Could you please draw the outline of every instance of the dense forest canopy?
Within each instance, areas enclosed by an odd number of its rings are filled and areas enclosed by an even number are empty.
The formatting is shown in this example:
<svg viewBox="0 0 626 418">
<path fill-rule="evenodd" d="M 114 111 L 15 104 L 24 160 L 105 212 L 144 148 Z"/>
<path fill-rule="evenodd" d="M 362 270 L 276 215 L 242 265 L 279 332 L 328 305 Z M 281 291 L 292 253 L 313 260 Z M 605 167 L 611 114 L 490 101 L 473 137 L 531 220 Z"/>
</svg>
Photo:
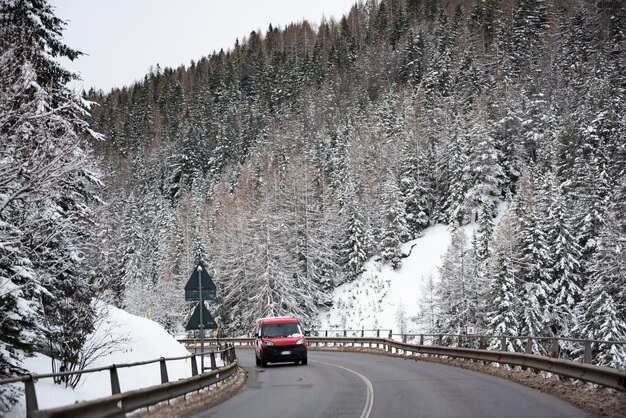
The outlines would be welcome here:
<svg viewBox="0 0 626 418">
<path fill-rule="evenodd" d="M 108 176 L 101 265 L 109 267 L 102 282 L 117 304 L 138 313 L 148 312 L 172 330 L 178 328 L 189 310 L 178 294 L 197 258 L 209 263 L 219 284 L 219 316 L 226 331 L 244 331 L 259 315 L 292 313 L 311 321 L 328 300 L 330 289 L 359 275 L 364 261 L 376 253 L 395 267 L 401 264 L 400 243 L 416 237 L 429 225 L 479 223 L 477 234 L 449 251 L 470 251 L 472 269 L 460 273 L 455 266 L 460 254 L 450 254 L 442 271 L 438 331 L 460 331 L 468 321 L 482 328 L 509 334 L 546 334 L 625 337 L 626 309 L 624 286 L 624 238 L 625 100 L 624 7 L 619 1 L 493 0 L 452 2 L 384 0 L 357 3 L 340 21 L 324 21 L 316 28 L 305 22 L 251 34 L 228 51 L 219 51 L 179 69 L 155 67 L 140 83 L 105 94 L 91 91 L 89 97 L 102 105 L 93 112 L 91 124 L 108 138 L 96 147 Z M 497 204 L 505 201 L 509 209 L 501 225 L 494 231 Z"/>
<path fill-rule="evenodd" d="M 427 226 L 443 222 L 456 230 L 442 266 L 427 324 L 438 332 L 459 332 L 468 324 L 494 334 L 574 336 L 597 339 L 626 340 L 626 65 L 625 40 L 626 10 L 621 0 L 458 0 L 370 0 L 358 3 L 338 21 L 323 21 L 316 27 L 306 22 L 254 31 L 227 51 L 218 51 L 178 69 L 154 67 L 142 82 L 106 93 L 91 90 L 87 97 L 98 104 L 88 118 L 91 128 L 106 138 L 92 145 L 106 185 L 88 236 L 99 245 L 85 249 L 86 261 L 97 273 L 90 283 L 115 305 L 158 321 L 172 331 L 179 330 L 190 312 L 181 291 L 198 259 L 209 266 L 218 286 L 218 303 L 213 313 L 227 333 L 245 332 L 258 316 L 290 313 L 313 325 L 319 311 L 331 303 L 330 290 L 360 275 L 365 260 L 375 255 L 396 268 L 403 262 L 399 244 L 419 236 Z M 599 362 L 624 368 L 626 355 L 620 346 L 597 346 Z M 476 234 L 467 238 L 458 226 L 477 222 Z M 495 225 L 498 208 L 507 208 L 500 223 Z"/>
</svg>

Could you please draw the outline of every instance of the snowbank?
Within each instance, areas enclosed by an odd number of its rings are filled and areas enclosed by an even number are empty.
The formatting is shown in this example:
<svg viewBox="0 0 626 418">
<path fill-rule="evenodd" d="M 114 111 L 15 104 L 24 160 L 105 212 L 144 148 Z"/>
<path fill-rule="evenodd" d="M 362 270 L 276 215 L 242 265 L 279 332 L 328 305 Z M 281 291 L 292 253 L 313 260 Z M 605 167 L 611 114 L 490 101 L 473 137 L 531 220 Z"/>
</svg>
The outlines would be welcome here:
<svg viewBox="0 0 626 418">
<path fill-rule="evenodd" d="M 115 352 L 101 357 L 91 364 L 88 368 L 156 359 L 162 357 L 177 357 L 189 355 L 188 351 L 180 344 L 160 325 L 148 319 L 135 316 L 111 306 L 105 306 L 106 315 L 104 321 L 92 338 L 99 339 L 114 339 L 120 341 Z M 76 390 L 53 384 L 52 379 L 42 379 L 35 384 L 39 408 L 43 409 L 67 405 L 75 402 L 94 399 L 111 395 L 110 376 L 108 371 L 84 375 Z M 119 369 L 118 374 L 122 392 L 130 390 L 161 384 L 159 362 L 148 365 Z M 23 366 L 34 374 L 51 373 L 51 359 L 41 354 L 26 360 Z M 167 363 L 169 381 L 191 376 L 191 365 L 188 359 Z M 25 417 L 25 400 L 23 397 L 7 417 Z"/>
</svg>

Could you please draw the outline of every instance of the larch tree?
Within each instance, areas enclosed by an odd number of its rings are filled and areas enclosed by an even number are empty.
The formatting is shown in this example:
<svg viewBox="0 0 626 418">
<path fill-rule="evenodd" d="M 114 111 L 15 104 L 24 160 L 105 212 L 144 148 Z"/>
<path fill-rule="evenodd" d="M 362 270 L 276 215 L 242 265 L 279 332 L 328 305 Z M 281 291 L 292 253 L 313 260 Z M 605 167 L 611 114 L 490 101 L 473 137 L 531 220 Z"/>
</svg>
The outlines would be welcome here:
<svg viewBox="0 0 626 418">
<path fill-rule="evenodd" d="M 482 321 L 481 308 L 482 290 L 475 274 L 475 261 L 466 236 L 463 230 L 459 228 L 453 232 L 450 244 L 446 252 L 440 271 L 440 280 L 437 293 L 439 308 L 441 315 L 441 331 L 451 333 L 463 333 L 467 326 L 479 326 Z"/>
</svg>

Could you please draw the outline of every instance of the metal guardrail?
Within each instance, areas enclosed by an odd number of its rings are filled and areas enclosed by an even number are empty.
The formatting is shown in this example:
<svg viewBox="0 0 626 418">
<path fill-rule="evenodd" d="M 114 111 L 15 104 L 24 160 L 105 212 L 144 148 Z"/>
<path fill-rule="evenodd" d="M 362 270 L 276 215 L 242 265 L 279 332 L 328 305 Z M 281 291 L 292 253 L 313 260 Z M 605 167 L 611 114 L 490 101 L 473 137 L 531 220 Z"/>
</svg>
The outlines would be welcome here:
<svg viewBox="0 0 626 418">
<path fill-rule="evenodd" d="M 25 392 L 27 417 L 54 417 L 77 416 L 99 417 L 120 416 L 125 413 L 198 390 L 216 383 L 229 377 L 236 372 L 238 365 L 234 345 L 230 345 L 221 350 L 200 353 L 201 356 L 210 356 L 210 373 L 199 372 L 195 353 L 185 356 L 166 358 L 162 358 L 146 361 L 122 364 L 114 364 L 110 366 L 66 372 L 19 376 L 12 378 L 0 380 L 0 385 L 23 382 L 25 386 Z M 107 370 L 110 372 L 110 379 L 112 396 L 51 409 L 39 410 L 34 382 L 41 379 L 80 374 L 88 374 Z M 121 392 L 118 374 L 118 369 L 158 363 L 160 368 L 161 384 L 142 389 L 125 392 Z M 192 377 L 173 382 L 169 381 L 167 370 L 167 361 L 185 360 L 191 359 L 191 371 Z M 225 366 L 217 369 L 216 355 L 220 356 Z"/>
<path fill-rule="evenodd" d="M 311 334 L 315 336 L 332 337 L 370 337 L 383 338 L 388 337 L 390 340 L 392 337 L 392 329 L 357 329 L 359 330 L 351 329 L 317 329 L 311 331 Z"/>
<path fill-rule="evenodd" d="M 626 341 L 612 341 L 546 336 L 483 335 L 475 334 L 406 334 L 394 333 L 389 329 L 320 329 L 311 331 L 312 337 L 371 337 L 382 338 L 420 345 L 453 346 L 468 348 L 487 349 L 500 349 L 500 351 L 510 351 L 510 346 L 515 347 L 527 354 L 548 355 L 554 358 L 559 358 L 604 366 L 595 362 L 594 354 L 600 345 L 626 345 Z M 219 342 L 239 343 L 241 338 L 220 337 Z M 187 343 L 190 348 L 194 339 L 179 339 L 178 341 Z M 213 338 L 206 341 L 218 341 Z"/>
<path fill-rule="evenodd" d="M 612 368 L 535 354 L 496 350 L 489 350 L 482 348 L 448 347 L 437 345 L 412 344 L 385 338 L 363 337 L 326 337 L 314 336 L 306 338 L 311 347 L 325 347 L 338 346 L 346 348 L 366 348 L 377 349 L 392 354 L 409 356 L 422 355 L 433 355 L 476 360 L 525 367 L 549 372 L 566 377 L 593 383 L 626 392 L 626 372 Z M 254 338 L 219 338 L 222 342 L 226 341 L 232 344 L 242 346 L 254 346 Z M 192 340 L 178 340 L 183 344 Z M 503 346 L 506 347 L 506 339 Z"/>
<path fill-rule="evenodd" d="M 626 341 L 615 341 L 595 340 L 552 336 L 548 337 L 526 336 L 496 335 L 440 334 L 390 334 L 390 339 L 398 338 L 403 342 L 414 342 L 420 345 L 451 345 L 456 343 L 457 347 L 474 348 L 483 348 L 498 346 L 501 351 L 507 351 L 508 343 L 520 347 L 524 347 L 525 354 L 548 354 L 552 357 L 559 358 L 568 354 L 570 360 L 580 360 L 588 364 L 593 364 L 594 347 L 601 345 L 626 345 Z M 563 346 L 569 346 L 570 350 L 563 350 Z M 535 353 L 536 348 L 540 348 L 542 352 Z"/>
</svg>

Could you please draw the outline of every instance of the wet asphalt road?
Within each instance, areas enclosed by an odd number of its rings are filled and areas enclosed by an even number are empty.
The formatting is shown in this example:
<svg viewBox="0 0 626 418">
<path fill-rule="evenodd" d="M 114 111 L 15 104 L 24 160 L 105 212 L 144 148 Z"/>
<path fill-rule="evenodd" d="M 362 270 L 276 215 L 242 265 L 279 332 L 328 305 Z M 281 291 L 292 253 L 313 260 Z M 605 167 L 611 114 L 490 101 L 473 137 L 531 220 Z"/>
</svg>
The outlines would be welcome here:
<svg viewBox="0 0 626 418">
<path fill-rule="evenodd" d="M 561 400 L 505 379 L 444 365 L 368 354 L 309 351 L 309 365 L 277 364 L 263 368 L 254 366 L 254 350 L 238 349 L 237 354 L 241 364 L 248 372 L 248 381 L 238 394 L 223 403 L 193 416 L 198 417 L 268 418 L 273 417 L 382 417 L 386 418 L 405 417 L 524 417 L 588 417 L 585 413 Z"/>
</svg>

